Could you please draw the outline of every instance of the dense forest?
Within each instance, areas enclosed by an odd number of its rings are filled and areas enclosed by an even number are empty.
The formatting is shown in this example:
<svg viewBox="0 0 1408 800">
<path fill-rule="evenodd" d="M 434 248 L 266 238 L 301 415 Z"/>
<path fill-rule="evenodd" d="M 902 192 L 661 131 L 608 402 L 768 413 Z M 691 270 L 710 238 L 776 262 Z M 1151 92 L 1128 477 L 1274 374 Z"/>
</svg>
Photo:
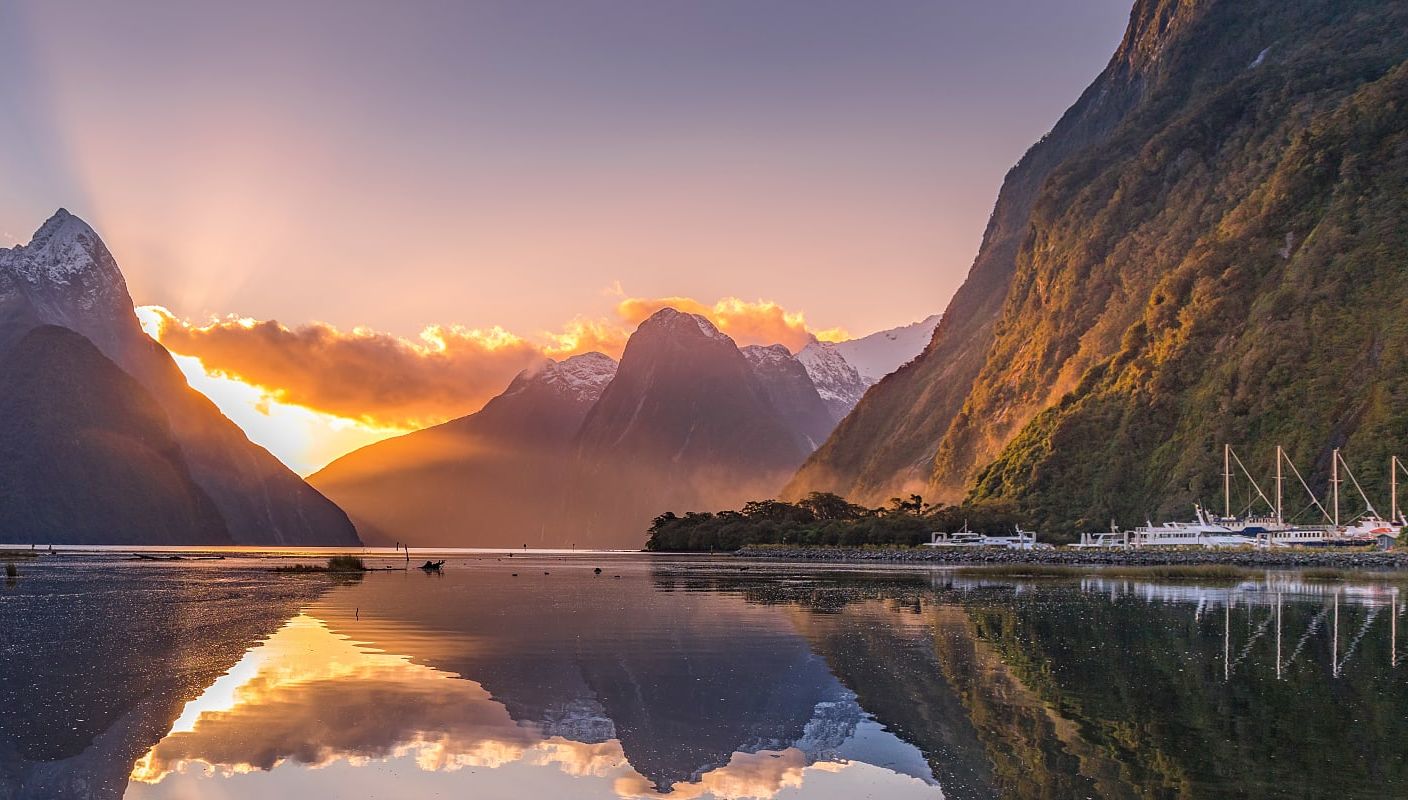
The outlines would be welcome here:
<svg viewBox="0 0 1408 800">
<path fill-rule="evenodd" d="M 653 551 L 729 551 L 756 544 L 819 546 L 916 546 L 929 540 L 931 532 L 954 532 L 964 528 L 984 534 L 1009 534 L 1025 520 L 1010 506 L 996 503 L 956 505 L 926 504 L 920 495 L 891 499 L 889 506 L 868 509 L 833 493 L 815 492 L 794 503 L 771 499 L 747 502 L 742 509 L 713 512 L 690 512 L 680 516 L 670 511 L 653 519 L 646 548 Z"/>
</svg>

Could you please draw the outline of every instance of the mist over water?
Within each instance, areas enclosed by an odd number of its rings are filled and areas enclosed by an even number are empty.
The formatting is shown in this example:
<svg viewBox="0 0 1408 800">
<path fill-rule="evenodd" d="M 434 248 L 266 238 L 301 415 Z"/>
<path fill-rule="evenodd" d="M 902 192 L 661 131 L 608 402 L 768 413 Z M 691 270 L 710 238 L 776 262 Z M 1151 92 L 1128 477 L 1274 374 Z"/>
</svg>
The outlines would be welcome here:
<svg viewBox="0 0 1408 800">
<path fill-rule="evenodd" d="M 1390 581 L 1313 582 L 1283 572 L 1240 583 L 1154 582 L 1106 576 L 1029 580 L 937 570 L 814 568 L 636 554 L 475 552 L 450 554 L 442 576 L 411 569 L 345 577 L 275 574 L 271 567 L 288 561 L 234 553 L 222 561 L 135 562 L 107 552 L 22 560 L 19 576 L 0 589 L 0 704 L 0 798 L 373 797 L 985 798 L 994 797 L 1384 797 L 1408 790 L 1400 746 L 1408 730 L 1398 636 L 1400 588 Z M 374 556 L 373 566 L 404 566 L 404 560 Z"/>
</svg>

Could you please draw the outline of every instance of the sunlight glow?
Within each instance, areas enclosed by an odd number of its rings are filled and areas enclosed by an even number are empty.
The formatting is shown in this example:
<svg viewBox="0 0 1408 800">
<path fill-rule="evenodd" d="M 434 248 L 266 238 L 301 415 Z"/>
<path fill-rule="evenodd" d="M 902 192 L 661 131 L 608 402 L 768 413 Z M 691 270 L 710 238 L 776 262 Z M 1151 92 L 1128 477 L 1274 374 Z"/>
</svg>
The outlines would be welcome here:
<svg viewBox="0 0 1408 800">
<path fill-rule="evenodd" d="M 173 358 L 185 376 L 189 385 L 207 397 L 255 443 L 261 445 L 300 475 L 309 475 L 348 452 L 391 437 L 407 433 L 410 429 L 391 427 L 380 427 L 285 402 L 275 393 L 230 377 L 211 374 L 198 357 L 172 353 Z M 135 309 L 144 330 L 155 339 L 159 339 L 164 314 L 170 313 L 160 307 L 144 306 Z"/>
</svg>

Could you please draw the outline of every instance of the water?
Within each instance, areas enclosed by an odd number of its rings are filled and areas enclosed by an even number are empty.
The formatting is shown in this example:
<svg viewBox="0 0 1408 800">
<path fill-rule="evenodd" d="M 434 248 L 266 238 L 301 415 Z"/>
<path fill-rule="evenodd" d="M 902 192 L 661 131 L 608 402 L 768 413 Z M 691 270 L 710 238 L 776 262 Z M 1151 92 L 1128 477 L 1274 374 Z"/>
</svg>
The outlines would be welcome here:
<svg viewBox="0 0 1408 800">
<path fill-rule="evenodd" d="M 1275 573 L 1235 586 L 1104 578 L 1019 580 L 925 569 L 837 569 L 614 554 L 459 554 L 436 576 L 415 570 L 350 577 L 273 574 L 270 560 L 243 555 L 209 562 L 130 562 L 115 554 L 69 554 L 20 562 L 21 577 L 0 589 L 0 798 L 743 798 L 1391 797 L 1408 795 L 1408 692 L 1396 638 L 1403 602 L 1392 582 L 1314 583 Z"/>
</svg>

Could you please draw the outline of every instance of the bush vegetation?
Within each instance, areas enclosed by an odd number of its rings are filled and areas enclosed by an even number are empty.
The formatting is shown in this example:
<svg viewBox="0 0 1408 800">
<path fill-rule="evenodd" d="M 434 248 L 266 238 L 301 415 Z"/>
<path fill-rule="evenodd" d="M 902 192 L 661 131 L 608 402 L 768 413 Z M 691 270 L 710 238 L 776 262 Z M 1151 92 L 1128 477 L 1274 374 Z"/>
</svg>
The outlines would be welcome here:
<svg viewBox="0 0 1408 800">
<path fill-rule="evenodd" d="M 985 534 L 1011 533 L 1015 526 L 1025 521 L 1011 507 L 999 504 L 929 505 L 919 495 L 894 499 L 884 508 L 865 508 L 833 493 L 815 492 L 795 503 L 772 499 L 747 502 L 742 509 L 713 512 L 686 512 L 682 517 L 670 511 L 653 519 L 646 548 L 653 551 L 734 551 L 746 545 L 858 546 L 875 545 L 912 547 L 929 541 L 931 531 L 952 532 L 965 528 Z"/>
<path fill-rule="evenodd" d="M 292 573 L 361 573 L 369 570 L 361 558 L 353 556 L 336 556 L 329 559 L 326 566 L 300 564 L 276 567 L 275 572 Z"/>
</svg>

